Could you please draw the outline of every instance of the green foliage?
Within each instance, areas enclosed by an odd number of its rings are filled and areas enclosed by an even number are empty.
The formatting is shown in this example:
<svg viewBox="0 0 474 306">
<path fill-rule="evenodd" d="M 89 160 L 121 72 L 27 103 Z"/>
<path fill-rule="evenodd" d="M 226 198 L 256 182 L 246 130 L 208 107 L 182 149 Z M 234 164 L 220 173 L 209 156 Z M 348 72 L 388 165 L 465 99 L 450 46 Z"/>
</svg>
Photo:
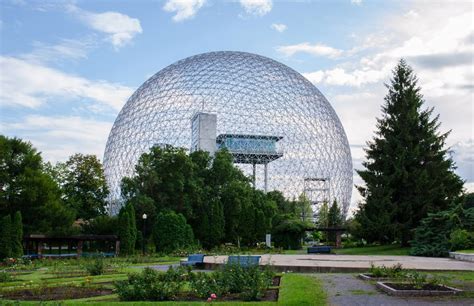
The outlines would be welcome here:
<svg viewBox="0 0 474 306">
<path fill-rule="evenodd" d="M 91 219 L 106 213 L 106 198 L 108 194 L 108 190 L 102 165 L 98 158 L 94 155 L 85 155 L 78 153 L 73 155 L 64 163 L 59 163 L 52 169 L 56 175 L 56 179 L 61 188 L 63 195 L 65 204 L 76 212 L 76 218 L 81 218 L 86 220 Z"/>
<path fill-rule="evenodd" d="M 313 215 L 313 211 L 311 207 L 311 204 L 309 200 L 305 195 L 306 194 L 299 194 L 298 199 L 295 204 L 296 204 L 296 214 L 301 217 L 301 221 L 306 222 L 310 222 L 312 219 Z"/>
<path fill-rule="evenodd" d="M 397 278 L 404 277 L 406 274 L 406 270 L 404 270 L 401 264 L 396 264 L 391 267 L 387 267 L 384 265 L 378 267 L 372 264 L 371 262 L 371 267 L 369 270 L 369 272 L 372 277 L 379 278 Z"/>
<path fill-rule="evenodd" d="M 365 183 L 365 187 L 359 186 L 358 188 L 365 200 L 356 216 L 362 230 L 361 235 L 369 242 L 377 242 L 385 243 L 399 240 L 404 247 L 412 237 L 412 231 L 428 213 L 441 211 L 448 208 L 452 200 L 460 196 L 464 183 L 454 172 L 454 163 L 447 153 L 445 143 L 448 133 L 441 134 L 438 130 L 440 125 L 438 116 L 432 117 L 433 109 L 422 110 L 423 101 L 414 72 L 402 59 L 394 70 L 382 110 L 382 118 L 378 119 L 376 135 L 368 145 L 366 152 L 367 161 L 363 163 L 365 170 L 357 171 Z"/>
<path fill-rule="evenodd" d="M 118 234 L 119 229 L 118 216 L 102 215 L 90 220 L 82 226 L 82 233 L 86 234 L 105 235 L 111 235 Z"/>
<path fill-rule="evenodd" d="M 186 223 L 186 219 L 182 214 L 178 214 L 173 211 L 159 213 L 153 230 L 153 238 L 157 252 L 172 252 L 176 250 L 193 244 L 194 239 L 192 229 L 189 224 Z"/>
<path fill-rule="evenodd" d="M 328 226 L 331 228 L 337 228 L 342 226 L 343 221 L 343 217 L 340 209 L 335 199 L 334 201 L 330 208 L 328 212 Z M 336 233 L 334 232 L 331 232 L 327 234 L 330 242 L 335 243 L 336 241 Z"/>
<path fill-rule="evenodd" d="M 0 271 L 0 283 L 5 282 L 9 282 L 13 281 L 13 277 L 8 272 L 4 271 Z"/>
<path fill-rule="evenodd" d="M 118 218 L 118 225 L 119 223 L 118 233 L 120 240 L 120 253 L 124 255 L 129 255 L 134 253 L 136 241 L 136 227 L 134 227 L 135 223 L 135 219 L 133 214 L 133 207 L 131 207 L 131 204 L 128 204 L 122 208 L 119 213 Z"/>
<path fill-rule="evenodd" d="M 104 259 L 101 257 L 96 257 L 94 260 L 90 261 L 87 262 L 84 266 L 85 269 L 88 274 L 92 276 L 101 275 L 105 272 L 105 266 Z"/>
<path fill-rule="evenodd" d="M 193 273 L 190 279 L 190 287 L 191 291 L 197 296 L 201 298 L 208 298 L 211 294 L 215 294 L 218 296 L 220 296 L 226 292 L 226 289 L 220 278 L 216 278 L 216 273 L 212 273 L 196 272 L 198 273 Z"/>
<path fill-rule="evenodd" d="M 11 226 L 11 256 L 17 258 L 21 257 L 23 254 L 23 243 L 22 245 L 23 237 L 23 229 L 22 218 L 21 214 L 18 210 L 14 215 Z"/>
<path fill-rule="evenodd" d="M 3 189 L 0 195 L 0 216 L 13 215 L 19 210 L 22 216 L 25 234 L 37 233 L 50 234 L 61 234 L 68 233 L 74 220 L 74 212 L 70 210 L 62 205 L 61 192 L 58 186 L 51 176 L 47 173 L 40 154 L 32 145 L 17 138 L 10 138 L 0 135 L 0 163 L 2 166 L 0 169 L 0 180 L 2 183 Z"/>
<path fill-rule="evenodd" d="M 464 195 L 464 201 L 463 205 L 465 209 L 474 208 L 474 193 L 468 193 Z"/>
<path fill-rule="evenodd" d="M 420 226 L 416 227 L 414 240 L 411 242 L 412 246 L 410 253 L 411 255 L 426 256 L 447 256 L 452 246 L 450 241 L 452 233 L 459 229 L 464 229 L 470 232 L 474 231 L 474 208 L 464 209 L 462 205 L 458 204 L 451 209 L 431 214 L 422 220 Z"/>
<path fill-rule="evenodd" d="M 449 241 L 451 245 L 451 251 L 461 250 L 466 249 L 474 248 L 474 232 L 470 232 L 465 229 L 456 229 L 450 233 L 450 239 Z"/>
<path fill-rule="evenodd" d="M 166 273 L 161 273 L 150 268 L 146 268 L 140 273 L 128 274 L 128 280 L 116 282 L 115 285 L 117 293 L 121 301 L 159 301 L 170 300 L 177 295 L 184 284 L 185 279 L 177 276 L 182 275 L 178 269 L 178 272 L 171 267 Z"/>
<path fill-rule="evenodd" d="M 276 247 L 280 247 L 293 250 L 301 248 L 301 239 L 304 237 L 305 229 L 309 226 L 298 218 L 291 215 L 278 215 L 275 220 L 273 231 L 273 238 Z"/>
<path fill-rule="evenodd" d="M 233 165 L 232 155 L 225 150 L 217 151 L 212 159 L 207 152 L 197 151 L 187 155 L 184 150 L 168 146 L 164 148 L 155 147 L 148 153 L 142 155 L 136 167 L 136 176 L 129 178 L 124 178 L 122 192 L 127 202 L 133 205 L 137 213 L 136 221 L 137 225 L 144 225 L 140 217 L 144 212 L 149 216 L 146 227 L 152 229 L 156 228 L 158 214 L 167 211 L 173 211 L 183 215 L 190 226 L 197 241 L 204 247 L 209 249 L 225 242 L 232 242 L 237 244 L 252 245 L 264 239 L 266 233 L 270 232 L 272 225 L 272 219 L 277 210 L 275 202 L 262 192 L 252 188 L 249 181 L 238 168 Z M 149 232 L 145 231 L 144 236 L 148 238 Z"/>
<path fill-rule="evenodd" d="M 7 215 L 2 218 L 1 217 L 0 230 L 0 259 L 3 259 L 8 258 L 12 256 L 12 250 L 11 248 L 12 244 L 11 237 L 12 228 L 11 223 L 11 219 L 10 215 Z"/>
<path fill-rule="evenodd" d="M 239 293 L 241 298 L 248 301 L 261 299 L 266 289 L 271 286 L 274 274 L 268 267 L 262 268 L 257 265 L 246 267 L 236 264 L 225 264 L 222 268 L 216 275 L 223 287 L 230 293 Z"/>
</svg>

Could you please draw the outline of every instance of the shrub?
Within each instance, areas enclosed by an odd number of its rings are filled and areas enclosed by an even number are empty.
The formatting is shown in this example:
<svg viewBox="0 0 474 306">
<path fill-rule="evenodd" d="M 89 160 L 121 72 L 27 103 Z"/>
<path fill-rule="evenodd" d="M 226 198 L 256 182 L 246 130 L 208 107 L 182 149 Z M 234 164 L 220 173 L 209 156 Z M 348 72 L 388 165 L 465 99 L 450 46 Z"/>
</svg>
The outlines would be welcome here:
<svg viewBox="0 0 474 306">
<path fill-rule="evenodd" d="M 407 274 L 406 273 L 401 264 L 397 264 L 392 266 L 393 267 L 387 267 L 383 265 L 379 267 L 376 266 L 371 263 L 371 267 L 369 271 L 369 272 L 373 277 L 377 277 L 396 278 L 402 277 Z"/>
<path fill-rule="evenodd" d="M 456 250 L 469 249 L 473 247 L 474 247 L 474 233 L 471 233 L 466 230 L 462 229 L 458 229 L 451 232 L 450 235 L 451 250 L 455 251 Z"/>
<path fill-rule="evenodd" d="M 194 244 L 194 239 L 192 229 L 190 225 L 186 223 L 184 215 L 170 211 L 160 213 L 157 217 L 153 231 L 153 238 L 157 252 L 163 252 L 170 253 L 178 249 L 188 247 Z"/>
<path fill-rule="evenodd" d="M 115 285 L 120 300 L 125 301 L 158 301 L 169 300 L 178 294 L 188 276 L 185 269 L 175 269 L 171 268 L 164 274 L 150 268 L 146 268 L 140 273 L 128 274 L 128 280 L 116 282 Z"/>
<path fill-rule="evenodd" d="M 261 298 L 268 287 L 271 286 L 274 274 L 268 267 L 262 269 L 258 266 L 243 267 L 237 264 L 227 264 L 216 274 L 219 284 L 227 291 L 231 293 L 240 293 L 241 298 L 245 300 L 257 300 Z"/>
<path fill-rule="evenodd" d="M 227 291 L 220 280 L 220 278 L 216 278 L 216 273 L 207 273 L 199 272 L 191 276 L 190 283 L 190 287 L 191 291 L 201 298 L 207 298 L 213 293 L 219 296 Z"/>
<path fill-rule="evenodd" d="M 92 261 L 85 264 L 84 267 L 88 274 L 93 275 L 91 276 L 102 275 L 105 271 L 105 266 L 103 258 L 99 257 L 98 257 Z"/>
<path fill-rule="evenodd" d="M 0 271 L 0 283 L 5 282 L 9 282 L 13 280 L 12 276 L 8 273 L 4 271 Z"/>
</svg>

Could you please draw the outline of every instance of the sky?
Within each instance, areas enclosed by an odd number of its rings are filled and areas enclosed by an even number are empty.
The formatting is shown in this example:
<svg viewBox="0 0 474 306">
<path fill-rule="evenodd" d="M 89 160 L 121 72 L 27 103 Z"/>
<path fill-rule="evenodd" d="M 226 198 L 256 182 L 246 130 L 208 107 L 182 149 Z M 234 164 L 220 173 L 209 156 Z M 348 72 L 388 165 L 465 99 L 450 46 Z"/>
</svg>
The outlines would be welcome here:
<svg viewBox="0 0 474 306">
<path fill-rule="evenodd" d="M 51 162 L 62 161 L 77 152 L 96 155 L 102 158 L 107 138 L 116 116 L 130 95 L 153 74 L 176 61 L 199 53 L 222 50 L 245 51 L 269 57 L 285 64 L 303 74 L 326 96 L 338 115 L 345 129 L 351 147 L 354 169 L 362 169 L 363 148 L 373 135 L 387 90 L 384 84 L 389 82 L 391 71 L 402 56 L 415 69 L 427 107 L 433 107 L 441 122 L 440 132 L 451 131 L 447 144 L 467 189 L 474 192 L 474 140 L 473 109 L 474 69 L 473 60 L 474 48 L 473 1 L 434 1 L 302 0 L 291 1 L 261 0 L 219 1 L 215 0 L 182 0 L 54 1 L 0 0 L 0 133 L 11 137 L 16 136 L 29 141 L 41 151 L 44 159 Z M 354 189 L 352 200 L 354 208 L 360 197 Z M 362 184 L 361 179 L 354 170 L 354 184 Z"/>
</svg>

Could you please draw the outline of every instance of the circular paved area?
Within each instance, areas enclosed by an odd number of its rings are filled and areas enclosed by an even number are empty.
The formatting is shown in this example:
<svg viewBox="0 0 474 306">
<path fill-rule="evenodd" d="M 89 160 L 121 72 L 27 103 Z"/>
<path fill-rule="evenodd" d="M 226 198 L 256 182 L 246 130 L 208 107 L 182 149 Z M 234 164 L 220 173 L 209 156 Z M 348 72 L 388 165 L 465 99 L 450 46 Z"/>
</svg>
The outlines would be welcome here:
<svg viewBox="0 0 474 306">
<path fill-rule="evenodd" d="M 349 272 L 366 270 L 371 267 L 371 263 L 377 266 L 385 265 L 386 266 L 392 266 L 399 263 L 406 269 L 411 269 L 433 271 L 474 271 L 474 262 L 469 262 L 456 260 L 449 258 L 438 258 L 410 256 L 391 256 L 369 255 L 332 255 L 312 254 L 292 255 L 266 254 L 261 256 L 260 264 L 270 264 L 278 269 L 282 271 L 309 272 Z M 215 264 L 222 264 L 227 260 L 228 256 L 206 256 L 203 261 L 211 266 Z"/>
</svg>

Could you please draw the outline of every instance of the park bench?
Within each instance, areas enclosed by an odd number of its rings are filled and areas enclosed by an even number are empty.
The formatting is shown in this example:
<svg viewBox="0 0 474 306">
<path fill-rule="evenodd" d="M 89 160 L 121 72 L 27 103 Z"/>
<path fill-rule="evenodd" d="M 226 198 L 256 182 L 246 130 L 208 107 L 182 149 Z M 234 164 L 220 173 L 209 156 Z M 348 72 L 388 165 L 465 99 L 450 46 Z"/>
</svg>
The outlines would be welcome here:
<svg viewBox="0 0 474 306">
<path fill-rule="evenodd" d="M 308 247 L 307 252 L 309 254 L 313 254 L 324 253 L 328 254 L 331 253 L 331 247 L 329 246 L 310 246 L 312 247 Z"/>
<path fill-rule="evenodd" d="M 181 261 L 180 264 L 182 266 L 193 266 L 200 267 L 204 265 L 204 254 L 191 254 L 193 255 L 189 255 L 187 261 Z"/>
<path fill-rule="evenodd" d="M 238 265 L 242 267 L 248 267 L 252 266 L 259 265 L 259 263 L 261 256 L 251 256 L 247 255 L 245 256 L 229 256 L 228 259 L 227 264 L 231 264 Z"/>
</svg>

